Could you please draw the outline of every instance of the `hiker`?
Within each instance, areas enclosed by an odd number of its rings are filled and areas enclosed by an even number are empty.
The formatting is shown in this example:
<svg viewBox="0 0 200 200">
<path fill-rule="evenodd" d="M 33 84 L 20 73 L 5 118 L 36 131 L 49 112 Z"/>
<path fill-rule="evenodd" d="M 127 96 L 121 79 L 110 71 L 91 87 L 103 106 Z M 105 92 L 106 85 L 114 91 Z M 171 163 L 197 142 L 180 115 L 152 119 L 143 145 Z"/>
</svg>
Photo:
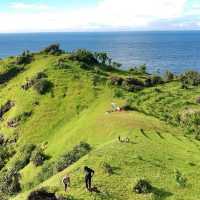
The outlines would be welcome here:
<svg viewBox="0 0 200 200">
<path fill-rule="evenodd" d="M 68 186 L 70 186 L 70 178 L 67 174 L 66 176 L 64 176 L 62 181 L 64 185 L 65 193 L 67 190 Z"/>
<path fill-rule="evenodd" d="M 93 171 L 95 170 L 88 168 L 90 167 L 85 166 L 84 168 L 85 178 L 85 184 L 88 191 L 91 191 L 92 188 L 91 187 L 92 182 L 92 178 L 95 172 Z"/>
</svg>

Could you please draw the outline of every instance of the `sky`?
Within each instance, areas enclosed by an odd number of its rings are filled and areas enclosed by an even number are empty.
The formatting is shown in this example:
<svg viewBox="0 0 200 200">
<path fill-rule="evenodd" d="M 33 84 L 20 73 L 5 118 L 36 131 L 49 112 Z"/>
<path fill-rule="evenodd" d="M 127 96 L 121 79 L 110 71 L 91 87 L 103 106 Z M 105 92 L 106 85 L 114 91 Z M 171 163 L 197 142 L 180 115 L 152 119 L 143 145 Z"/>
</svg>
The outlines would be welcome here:
<svg viewBox="0 0 200 200">
<path fill-rule="evenodd" d="M 146 30 L 200 30 L 200 0 L 0 0 L 0 33 L 31 32 L 73 32 L 96 31 L 123 31 Z"/>
</svg>

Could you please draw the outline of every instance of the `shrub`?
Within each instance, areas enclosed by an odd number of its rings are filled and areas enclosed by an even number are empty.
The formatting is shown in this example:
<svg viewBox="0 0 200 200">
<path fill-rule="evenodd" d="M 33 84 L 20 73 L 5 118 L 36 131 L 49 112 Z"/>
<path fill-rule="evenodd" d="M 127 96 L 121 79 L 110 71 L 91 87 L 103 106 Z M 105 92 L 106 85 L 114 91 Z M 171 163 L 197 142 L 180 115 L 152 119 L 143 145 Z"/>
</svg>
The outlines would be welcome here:
<svg viewBox="0 0 200 200">
<path fill-rule="evenodd" d="M 199 73 L 195 71 L 189 71 L 187 72 L 186 72 L 180 76 L 180 78 L 182 85 L 186 85 L 197 86 L 200 84 L 200 73 Z"/>
<path fill-rule="evenodd" d="M 54 175 L 55 171 L 54 169 L 55 163 L 51 162 L 45 162 L 42 166 L 41 170 L 37 176 L 37 179 L 39 183 L 40 183 L 46 180 L 50 177 Z"/>
<path fill-rule="evenodd" d="M 128 78 L 124 80 L 122 84 L 122 87 L 128 91 L 131 92 L 138 91 L 142 89 L 143 89 L 144 84 L 140 80 L 133 78 Z"/>
<path fill-rule="evenodd" d="M 12 195 L 16 194 L 21 191 L 20 180 L 20 174 L 14 170 L 5 170 L 1 172 L 0 179 L 0 193 L 6 194 L 8 195 Z"/>
<path fill-rule="evenodd" d="M 145 78 L 144 85 L 146 87 L 151 87 L 152 85 L 152 83 L 151 78 L 147 78 L 146 80 Z"/>
<path fill-rule="evenodd" d="M 13 166 L 13 170 L 15 170 L 17 172 L 25 167 L 30 161 L 31 156 L 32 152 L 35 148 L 35 145 L 31 144 L 27 144 L 25 145 L 20 149 L 15 161 L 14 160 Z"/>
<path fill-rule="evenodd" d="M 37 81 L 34 86 L 34 88 L 38 93 L 42 95 L 50 91 L 52 87 L 52 83 L 49 81 L 45 79 L 40 79 L 42 80 Z"/>
<path fill-rule="evenodd" d="M 2 146 L 0 146 L 0 170 L 4 167 L 8 160 L 10 156 L 10 153 L 9 153 L 7 148 Z"/>
<path fill-rule="evenodd" d="M 36 190 L 30 193 L 27 200 L 57 200 L 57 199 L 54 193 L 47 192 L 44 188 L 42 188 L 37 190 Z"/>
<path fill-rule="evenodd" d="M 56 64 L 54 65 L 57 66 L 58 69 L 66 69 L 70 67 L 66 62 L 66 58 L 59 58 Z"/>
<path fill-rule="evenodd" d="M 98 64 L 98 62 L 94 55 L 94 54 L 87 50 L 83 49 L 78 49 L 78 50 L 72 53 L 69 57 L 69 59 L 73 61 L 77 61 L 82 62 L 89 65 Z"/>
<path fill-rule="evenodd" d="M 147 180 L 142 179 L 140 180 L 139 180 L 135 186 L 134 185 L 133 191 L 139 194 L 143 194 L 150 193 L 153 191 L 153 187 L 152 186 Z"/>
<path fill-rule="evenodd" d="M 176 184 L 177 182 L 178 186 L 183 187 L 185 187 L 187 182 L 187 178 L 183 176 L 181 172 L 177 170 L 175 172 L 175 176 Z"/>
<path fill-rule="evenodd" d="M 126 111 L 130 111 L 137 110 L 136 108 L 132 107 L 132 105 L 128 102 L 127 102 L 122 106 L 122 110 Z"/>
<path fill-rule="evenodd" d="M 45 48 L 42 52 L 43 52 L 47 54 L 54 55 L 59 55 L 63 53 L 63 50 L 60 49 L 60 45 L 58 44 L 53 44 Z"/>
<path fill-rule="evenodd" d="M 121 86 L 124 80 L 123 78 L 116 76 L 112 76 L 114 77 L 110 77 L 110 83 L 113 85 L 117 86 Z"/>
<path fill-rule="evenodd" d="M 28 64 L 32 62 L 33 58 L 32 54 L 29 53 L 29 51 L 25 51 L 21 54 L 23 55 L 18 56 L 16 60 L 16 64 L 19 65 L 24 65 Z"/>
<path fill-rule="evenodd" d="M 162 84 L 163 82 L 162 77 L 161 77 L 157 75 L 153 75 L 151 78 L 151 84 L 153 85 Z"/>
<path fill-rule="evenodd" d="M 90 65 L 86 63 L 82 62 L 80 62 L 80 68 L 86 70 L 90 70 L 94 68 Z"/>
<path fill-rule="evenodd" d="M 41 148 L 37 148 L 32 152 L 31 159 L 30 159 L 36 167 L 42 165 L 45 160 L 47 157 L 44 153 L 42 149 Z"/>
<path fill-rule="evenodd" d="M 56 164 L 56 166 L 55 166 L 58 172 L 63 170 L 72 164 L 77 161 L 82 157 L 88 153 L 91 149 L 90 145 L 89 144 L 84 142 L 80 142 L 80 144 L 74 147 L 73 150 L 62 156 L 60 158 Z"/>
<path fill-rule="evenodd" d="M 38 72 L 34 77 L 29 80 L 25 81 L 27 82 L 21 86 L 22 89 L 27 90 L 30 88 L 40 80 L 40 79 L 47 78 L 47 75 L 43 72 Z"/>
<path fill-rule="evenodd" d="M 114 90 L 114 98 L 123 98 L 124 97 L 124 93 L 122 89 L 118 89 L 118 88 Z"/>
</svg>

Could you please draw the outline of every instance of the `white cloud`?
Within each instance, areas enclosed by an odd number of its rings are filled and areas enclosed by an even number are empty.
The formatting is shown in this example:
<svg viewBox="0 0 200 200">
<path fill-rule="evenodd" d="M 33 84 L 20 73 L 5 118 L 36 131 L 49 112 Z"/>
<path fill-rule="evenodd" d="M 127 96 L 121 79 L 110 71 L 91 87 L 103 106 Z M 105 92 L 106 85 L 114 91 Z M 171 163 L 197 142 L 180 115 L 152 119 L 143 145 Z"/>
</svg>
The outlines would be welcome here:
<svg viewBox="0 0 200 200">
<path fill-rule="evenodd" d="M 0 13 L 0 24 L 5 24 L 0 27 L 0 32 L 45 31 L 74 31 L 97 30 L 112 30 L 142 28 L 148 27 L 150 24 L 159 20 L 168 19 L 172 20 L 182 16 L 184 9 L 187 0 L 102 0 L 96 5 L 97 6 L 70 10 L 67 8 L 63 8 L 59 10 L 51 9 L 48 5 L 15 3 L 10 5 L 17 10 L 21 9 L 26 11 L 30 9 L 38 11 L 28 13 L 26 12 L 17 11 L 8 13 Z"/>
<path fill-rule="evenodd" d="M 10 3 L 9 7 L 13 9 L 22 10 L 45 10 L 49 9 L 49 6 L 46 4 L 32 4 L 17 2 L 12 2 L 14 3 Z"/>
</svg>

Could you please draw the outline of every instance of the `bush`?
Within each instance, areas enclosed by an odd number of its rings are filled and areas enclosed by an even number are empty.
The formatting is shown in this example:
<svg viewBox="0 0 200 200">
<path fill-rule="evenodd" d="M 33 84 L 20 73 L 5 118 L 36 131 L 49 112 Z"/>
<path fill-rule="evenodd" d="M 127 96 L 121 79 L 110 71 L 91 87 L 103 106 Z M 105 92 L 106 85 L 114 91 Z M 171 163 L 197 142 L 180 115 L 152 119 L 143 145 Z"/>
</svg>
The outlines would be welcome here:
<svg viewBox="0 0 200 200">
<path fill-rule="evenodd" d="M 53 44 L 45 48 L 42 52 L 43 52 L 47 54 L 54 55 L 59 55 L 63 53 L 63 50 L 60 49 L 60 45 L 58 44 Z"/>
<path fill-rule="evenodd" d="M 118 88 L 114 90 L 114 96 L 112 97 L 117 98 L 123 98 L 124 97 L 124 93 L 122 89 L 118 89 Z"/>
<path fill-rule="evenodd" d="M 30 193 L 27 200 L 58 200 L 55 195 L 56 194 L 48 192 L 44 189 L 42 188 L 37 190 L 36 190 Z"/>
<path fill-rule="evenodd" d="M 23 65 L 30 64 L 32 62 L 33 58 L 32 54 L 29 53 L 29 51 L 25 51 L 21 54 L 23 55 L 18 56 L 16 62 L 17 65 Z"/>
<path fill-rule="evenodd" d="M 151 78 L 151 85 L 153 85 L 162 84 L 163 82 L 162 77 L 161 77 L 157 75 L 153 75 Z"/>
<path fill-rule="evenodd" d="M 82 62 L 89 65 L 98 64 L 98 62 L 94 55 L 94 54 L 87 50 L 83 49 L 80 49 L 72 53 L 69 57 L 69 59 L 73 61 L 77 61 Z"/>
<path fill-rule="evenodd" d="M 56 164 L 55 168 L 56 168 L 58 172 L 63 170 L 77 161 L 82 157 L 88 153 L 91 149 L 91 148 L 89 144 L 84 142 L 80 142 L 80 144 L 74 147 L 73 150 L 62 156 L 61 157 Z"/>
<path fill-rule="evenodd" d="M 45 162 L 42 166 L 42 168 L 38 175 L 37 174 L 37 179 L 39 183 L 40 183 L 46 180 L 50 177 L 54 175 L 55 171 L 54 169 L 55 163 L 51 162 Z"/>
<path fill-rule="evenodd" d="M 111 77 L 110 78 L 110 83 L 113 85 L 117 86 L 121 86 L 124 80 L 123 78 L 115 76 Z"/>
<path fill-rule="evenodd" d="M 146 80 L 145 78 L 144 85 L 146 87 L 151 87 L 152 85 L 152 83 L 151 78 L 147 78 Z"/>
<path fill-rule="evenodd" d="M 56 65 L 58 69 L 68 69 L 70 66 L 67 64 L 66 59 L 67 58 L 59 58 L 55 65 L 55 67 Z"/>
<path fill-rule="evenodd" d="M 22 89 L 27 90 L 30 88 L 40 80 L 40 79 L 47 78 L 47 75 L 43 72 L 38 72 L 34 77 L 29 80 L 25 81 L 27 82 L 21 86 Z"/>
<path fill-rule="evenodd" d="M 42 149 L 38 148 L 36 148 L 32 153 L 30 161 L 32 161 L 35 166 L 38 167 L 36 166 L 41 166 L 47 157 L 44 153 Z"/>
<path fill-rule="evenodd" d="M 8 160 L 10 156 L 10 153 L 9 153 L 7 148 L 2 146 L 0 146 L 0 170 L 4 167 Z"/>
<path fill-rule="evenodd" d="M 8 195 L 12 195 L 16 194 L 21 191 L 20 180 L 20 174 L 14 170 L 5 170 L 1 172 L 0 179 L 0 193 L 6 194 Z"/>
<path fill-rule="evenodd" d="M 139 90 L 143 89 L 144 84 L 140 80 L 133 78 L 128 78 L 124 80 L 122 84 L 122 87 L 128 91 L 131 92 L 139 91 Z"/>
<path fill-rule="evenodd" d="M 195 71 L 189 71 L 187 72 L 186 72 L 180 76 L 180 78 L 182 85 L 187 85 L 196 86 L 200 85 L 200 73 L 199 73 Z"/>
<path fill-rule="evenodd" d="M 147 180 L 142 179 L 140 180 L 139 180 L 135 186 L 134 185 L 133 191 L 139 194 L 143 194 L 150 193 L 153 191 L 153 187 L 152 186 Z"/>
<path fill-rule="evenodd" d="M 137 110 L 135 107 L 134 109 L 128 101 L 127 103 L 126 103 L 122 106 L 122 110 L 126 111 L 130 111 Z"/>
<path fill-rule="evenodd" d="M 176 184 L 177 182 L 178 186 L 183 187 L 185 187 L 187 182 L 187 178 L 183 176 L 181 172 L 177 170 L 175 172 L 175 176 Z"/>
<path fill-rule="evenodd" d="M 34 88 L 38 93 L 42 95 L 50 91 L 52 87 L 52 83 L 49 81 L 45 79 L 40 79 L 42 80 L 37 81 L 34 86 Z"/>
</svg>

